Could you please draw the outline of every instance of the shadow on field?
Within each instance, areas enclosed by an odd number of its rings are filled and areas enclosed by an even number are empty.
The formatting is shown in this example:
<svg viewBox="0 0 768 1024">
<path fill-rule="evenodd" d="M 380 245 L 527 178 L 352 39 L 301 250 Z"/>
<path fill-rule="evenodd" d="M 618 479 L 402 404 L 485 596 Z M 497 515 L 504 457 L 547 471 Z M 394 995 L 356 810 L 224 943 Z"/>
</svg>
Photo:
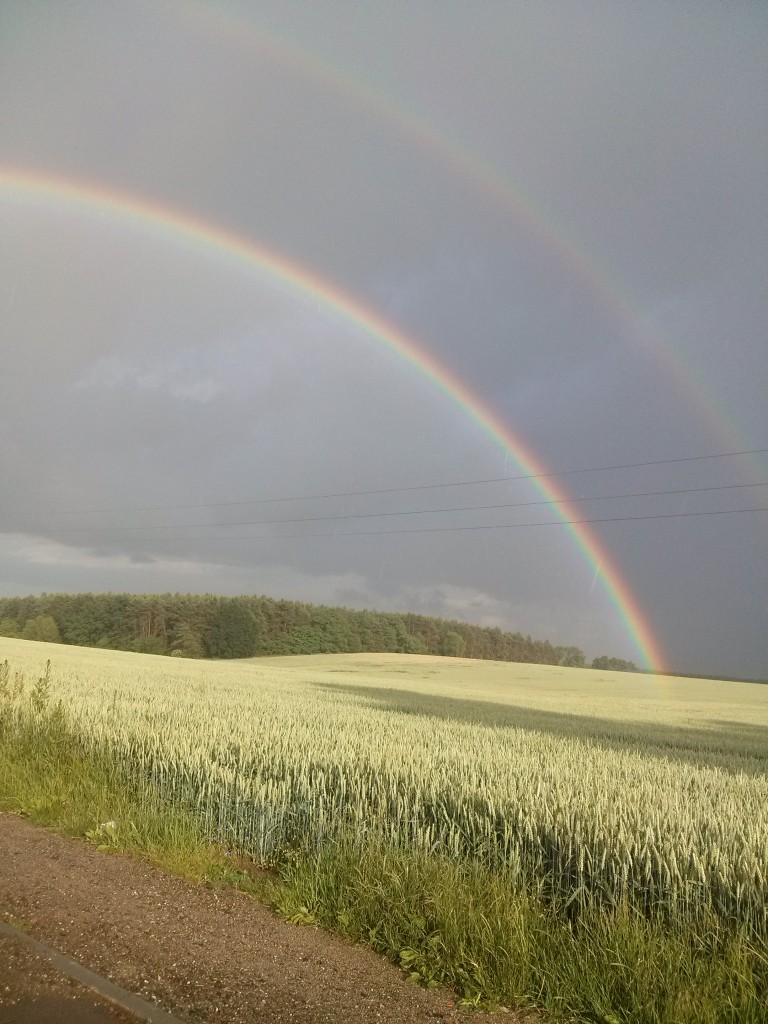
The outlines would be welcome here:
<svg viewBox="0 0 768 1024">
<path fill-rule="evenodd" d="M 533 709 L 512 704 L 418 693 L 410 690 L 326 683 L 314 683 L 317 688 L 350 698 L 350 703 L 362 703 L 387 711 L 492 727 L 501 727 L 531 730 L 582 741 L 588 740 L 606 749 L 635 752 L 699 766 L 718 767 L 729 771 L 760 775 L 768 773 L 768 726 L 711 719 L 711 728 L 684 727 L 652 721 L 622 721 Z"/>
</svg>

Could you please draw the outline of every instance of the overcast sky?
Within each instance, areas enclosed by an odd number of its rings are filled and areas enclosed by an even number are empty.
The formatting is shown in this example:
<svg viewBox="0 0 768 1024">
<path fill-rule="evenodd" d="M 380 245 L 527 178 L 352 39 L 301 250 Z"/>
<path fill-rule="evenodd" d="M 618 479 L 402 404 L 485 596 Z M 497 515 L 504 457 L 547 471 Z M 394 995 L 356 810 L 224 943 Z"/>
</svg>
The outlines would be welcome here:
<svg viewBox="0 0 768 1024">
<path fill-rule="evenodd" d="M 767 448 L 768 6 L 761 2 L 393 2 L 103 3 L 0 0 L 0 487 L 0 593 L 95 591 L 261 593 L 315 602 L 446 615 L 633 659 L 642 658 L 594 563 L 584 556 L 567 525 L 378 535 L 382 531 L 557 521 L 555 509 L 539 506 L 370 518 L 372 514 L 542 501 L 537 485 L 522 480 L 419 490 L 394 489 L 522 475 L 526 471 L 471 414 L 414 367 L 322 301 L 181 235 L 95 204 L 64 202 L 55 191 L 114 192 L 234 234 L 313 273 L 398 329 L 465 386 L 552 473 L 675 459 L 694 460 L 555 477 L 580 518 L 624 518 L 588 527 L 642 613 L 668 665 L 680 671 L 768 678 L 768 511 L 768 493 L 768 477 L 768 454 L 697 457 Z M 271 503 L 267 499 L 381 490 L 387 493 Z M 682 493 L 629 498 L 604 497 L 658 491 Z"/>
</svg>

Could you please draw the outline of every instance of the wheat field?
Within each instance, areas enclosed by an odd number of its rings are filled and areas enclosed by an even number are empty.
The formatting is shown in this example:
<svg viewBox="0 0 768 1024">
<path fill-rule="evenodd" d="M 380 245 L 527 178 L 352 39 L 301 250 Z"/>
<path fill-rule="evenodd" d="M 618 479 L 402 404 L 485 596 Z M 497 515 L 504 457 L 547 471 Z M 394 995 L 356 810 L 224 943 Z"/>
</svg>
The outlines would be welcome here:
<svg viewBox="0 0 768 1024">
<path fill-rule="evenodd" d="M 545 896 L 581 906 L 629 905 L 667 920 L 693 920 L 712 912 L 762 935 L 768 931 L 766 852 L 768 848 L 768 686 L 400 655 L 331 655 L 232 662 L 200 662 L 2 639 L 0 661 L 7 659 L 5 701 L 22 708 L 21 678 L 39 679 L 50 657 L 49 700 L 61 700 L 86 745 L 108 751 L 134 790 L 151 792 L 193 812 L 205 834 L 266 864 L 296 842 L 319 846 L 344 832 L 362 845 L 374 838 L 400 850 L 420 850 L 458 861 L 472 859 Z"/>
</svg>

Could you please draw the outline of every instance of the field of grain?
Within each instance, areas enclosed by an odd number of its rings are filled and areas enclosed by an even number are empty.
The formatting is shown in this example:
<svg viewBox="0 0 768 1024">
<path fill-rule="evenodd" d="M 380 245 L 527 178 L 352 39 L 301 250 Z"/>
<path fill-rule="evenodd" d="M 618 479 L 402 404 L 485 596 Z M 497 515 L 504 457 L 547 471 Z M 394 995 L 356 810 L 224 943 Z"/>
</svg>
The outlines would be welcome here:
<svg viewBox="0 0 768 1024">
<path fill-rule="evenodd" d="M 511 883 L 573 908 L 630 906 L 666 921 L 693 922 L 712 914 L 762 936 L 768 931 L 768 686 L 400 655 L 332 655 L 233 662 L 199 662 L 1 639 L 0 660 L 8 659 L 6 704 L 21 708 L 27 698 L 13 695 L 15 673 L 39 679 L 50 657 L 49 702 L 61 700 L 84 743 L 108 752 L 135 791 L 146 790 L 192 812 L 204 834 L 267 864 L 296 843 L 318 849 L 343 834 L 363 846 L 374 840 L 399 851 L 420 851 L 456 862 L 471 861 L 502 873 Z"/>
</svg>

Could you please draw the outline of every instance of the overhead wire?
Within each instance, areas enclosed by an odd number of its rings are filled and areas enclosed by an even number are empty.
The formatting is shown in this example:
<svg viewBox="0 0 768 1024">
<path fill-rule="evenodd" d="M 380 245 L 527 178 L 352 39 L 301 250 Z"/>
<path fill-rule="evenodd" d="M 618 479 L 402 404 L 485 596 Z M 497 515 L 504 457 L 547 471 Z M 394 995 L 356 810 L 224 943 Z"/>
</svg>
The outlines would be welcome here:
<svg viewBox="0 0 768 1024">
<path fill-rule="evenodd" d="M 736 490 L 768 486 L 768 481 L 751 483 L 712 485 L 708 486 L 580 497 L 479 505 L 451 506 L 435 508 L 398 510 L 358 513 L 346 513 L 273 519 L 241 520 L 223 523 L 189 523 L 121 525 L 60 528 L 51 528 L 47 531 L 55 535 L 85 533 L 105 533 L 109 532 L 215 528 L 261 525 L 277 525 L 316 522 L 326 522 L 476 511 L 483 511 L 555 505 L 591 501 L 602 501 Z"/>
<path fill-rule="evenodd" d="M 488 484 L 533 480 L 574 475 L 687 463 L 768 453 L 768 447 L 736 451 L 666 459 L 648 460 L 640 462 L 576 468 L 531 474 L 463 480 L 349 491 L 287 496 L 267 497 L 197 503 L 136 506 L 117 506 L 102 508 L 59 510 L 55 515 L 106 514 L 128 512 L 187 510 L 259 504 L 271 504 L 400 493 L 466 486 L 476 486 Z M 25 513 L 38 516 L 52 514 L 48 511 L 44 513 Z"/>
<path fill-rule="evenodd" d="M 324 533 L 247 534 L 227 535 L 222 536 L 146 538 L 153 542 L 160 540 L 193 540 L 197 541 L 220 540 L 292 540 L 308 538 L 336 539 L 338 537 L 356 537 L 457 532 L 468 531 L 499 530 L 548 526 L 570 526 L 574 525 L 666 519 L 681 519 L 706 516 L 720 516 L 759 512 L 768 513 L 768 506 L 739 509 L 717 510 L 670 513 L 659 513 L 613 517 L 604 517 L 567 520 L 552 520 L 520 523 L 411 528 L 402 528 L 391 530 L 355 531 Z M 209 528 L 213 526 L 219 527 L 226 524 L 207 524 Z M 121 544 L 134 538 L 121 538 Z"/>
</svg>

